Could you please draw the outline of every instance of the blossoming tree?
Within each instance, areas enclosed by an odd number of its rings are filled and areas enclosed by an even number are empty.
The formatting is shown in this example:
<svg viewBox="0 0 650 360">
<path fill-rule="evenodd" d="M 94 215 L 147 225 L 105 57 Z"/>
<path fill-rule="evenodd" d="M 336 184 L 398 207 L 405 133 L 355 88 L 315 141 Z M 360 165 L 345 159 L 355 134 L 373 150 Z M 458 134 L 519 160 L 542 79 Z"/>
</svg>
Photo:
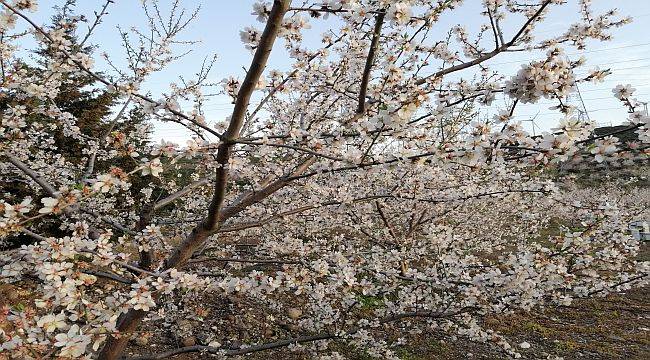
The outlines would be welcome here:
<svg viewBox="0 0 650 360">
<path fill-rule="evenodd" d="M 252 54 L 244 77 L 223 80 L 224 93 L 232 97 L 234 108 L 227 120 L 204 117 L 204 90 L 213 61 L 207 61 L 193 80 L 174 86 L 158 100 L 138 89 L 149 75 L 182 58 L 169 49 L 182 43 L 176 37 L 199 13 L 182 11 L 177 0 L 167 18 L 156 1 L 142 1 L 150 29 L 121 34 L 126 41 L 127 64 L 121 69 L 106 55 L 114 71 L 101 72 L 93 68 L 93 56 L 81 50 L 116 1 L 105 1 L 86 32 L 75 15 L 43 27 L 30 19 L 37 0 L 0 0 L 2 95 L 14 99 L 3 106 L 0 149 L 3 180 L 27 182 L 31 196 L 0 202 L 0 234 L 6 238 L 21 232 L 33 238 L 34 244 L 3 252 L 0 280 L 29 287 L 33 298 L 30 304 L 1 308 L 0 350 L 18 358 L 119 358 L 146 318 L 174 323 L 187 315 L 186 296 L 214 299 L 236 296 L 261 309 L 265 329 L 256 338 L 227 343 L 209 334 L 207 340 L 139 358 L 160 358 L 196 351 L 228 357 L 298 345 L 304 350 L 325 358 L 344 358 L 333 344 L 353 346 L 376 358 L 397 358 L 395 348 L 408 341 L 411 335 L 435 329 L 496 343 L 510 356 L 521 356 L 505 337 L 481 326 L 483 316 L 535 310 L 549 304 L 569 305 L 574 298 L 596 296 L 646 283 L 650 263 L 635 260 L 640 244 L 624 231 L 628 221 L 648 207 L 649 193 L 631 200 L 628 191 L 614 186 L 605 193 L 577 187 L 555 171 L 573 164 L 617 164 L 647 160 L 650 137 L 650 118 L 642 112 L 630 86 L 618 86 L 613 93 L 630 112 L 627 127 L 612 134 L 593 135 L 593 124 L 577 120 L 567 99 L 580 82 L 601 81 L 609 71 L 595 70 L 581 78 L 574 73 L 585 61 L 568 59 L 561 46 L 584 48 L 588 39 L 609 40 L 609 31 L 630 21 L 613 12 L 592 13 L 589 0 L 576 1 L 580 20 L 561 33 L 537 41 L 532 35 L 552 9 L 571 6 L 560 0 L 486 0 L 481 3 L 484 22 L 476 34 L 459 25 L 441 32 L 436 26 L 440 17 L 458 10 L 461 0 L 349 0 L 256 2 L 252 10 L 262 28 L 244 27 L 240 37 Z M 104 136 L 90 136 L 76 127 L 77 119 L 53 102 L 71 74 L 90 76 L 119 100 Z M 552 132 L 533 137 L 512 117 L 518 105 L 552 99 L 563 115 Z M 195 135 L 183 147 L 168 143 L 149 147 L 140 141 L 154 120 L 179 123 Z M 50 62 L 38 72 L 19 67 L 21 40 L 32 36 L 47 52 Z M 485 64 L 514 52 L 545 51 L 545 58 L 524 64 L 516 74 L 498 73 Z M 334 17 L 337 27 L 322 35 L 322 46 L 312 49 L 303 42 L 303 32 L 322 17 Z M 63 157 L 52 134 L 56 129 L 85 151 L 81 165 Z M 266 64 L 283 45 L 293 62 L 289 69 L 269 70 Z M 497 95 L 507 100 L 491 120 L 478 120 L 475 109 L 497 103 Z M 124 115 L 131 108 L 143 113 L 148 122 L 134 127 Z M 63 234 L 38 233 L 40 224 L 56 224 Z M 622 144 L 615 135 L 633 131 L 639 141 Z M 230 325 L 228 318 L 213 318 L 214 333 Z M 13 31 L 19 21 L 29 27 L 29 31 Z M 136 181 L 143 190 L 135 194 L 128 190 Z M 98 173 L 98 163 L 114 167 Z M 243 309 L 236 321 L 249 321 Z"/>
</svg>

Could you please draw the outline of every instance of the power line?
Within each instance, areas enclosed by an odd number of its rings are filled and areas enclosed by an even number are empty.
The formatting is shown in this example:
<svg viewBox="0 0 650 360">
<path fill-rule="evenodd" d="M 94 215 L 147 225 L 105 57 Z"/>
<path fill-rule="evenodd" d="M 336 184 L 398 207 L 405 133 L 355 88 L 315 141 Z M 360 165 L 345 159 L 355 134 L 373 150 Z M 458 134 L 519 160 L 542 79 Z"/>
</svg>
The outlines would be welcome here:
<svg viewBox="0 0 650 360">
<path fill-rule="evenodd" d="M 616 47 L 604 48 L 587 51 L 571 53 L 570 53 L 565 54 L 569 56 L 578 55 L 583 55 L 583 54 L 599 52 L 616 50 L 634 47 L 639 47 L 646 46 L 650 45 L 650 43 L 643 43 L 639 44 L 633 44 L 624 46 Z M 520 63 L 524 60 L 520 60 L 518 61 L 512 61 L 496 63 L 491 63 L 491 65 L 500 65 Z M 544 60 L 542 59 L 537 59 L 540 60 Z"/>
<path fill-rule="evenodd" d="M 533 33 L 534 35 L 550 33 L 558 32 L 562 30 L 566 30 L 566 28 L 555 28 L 557 29 L 552 29 L 540 31 L 536 31 Z M 650 16 L 650 13 L 645 13 L 643 14 L 642 14 L 631 16 L 634 23 L 634 20 L 640 18 Z"/>
<path fill-rule="evenodd" d="M 626 63 L 640 61 L 650 60 L 650 57 L 644 57 L 646 58 L 632 59 L 619 61 L 602 63 L 598 64 L 587 64 L 585 65 L 594 66 L 598 66 L 610 64 Z"/>
<path fill-rule="evenodd" d="M 599 52 L 616 50 L 634 47 L 648 46 L 650 43 L 644 43 L 642 44 L 637 44 L 625 46 L 611 48 L 607 48 L 588 51 L 586 51 L 579 53 L 572 53 L 566 54 L 570 56 L 575 55 L 583 55 L 583 54 Z M 490 63 L 488 59 L 486 62 L 486 65 L 491 66 L 497 65 L 518 64 L 522 64 L 529 60 L 522 59 L 522 60 L 509 61 L 505 62 L 494 63 Z M 423 76 L 427 76 L 435 73 L 438 71 L 432 71 L 427 73 L 423 73 Z M 607 62 L 609 63 L 597 64 L 589 64 L 592 66 L 596 66 L 610 64 L 613 62 Z M 616 63 L 632 62 L 638 60 L 626 60 Z M 545 59 L 537 59 L 536 61 L 540 61 Z M 647 57 L 643 60 L 648 59 Z"/>
<path fill-rule="evenodd" d="M 616 68 L 612 68 L 609 70 L 614 71 L 630 70 L 635 69 L 646 68 L 650 70 L 650 64 L 646 65 L 632 67 Z M 581 74 L 583 73 L 579 74 L 575 74 L 581 76 L 590 74 L 588 73 Z"/>
<path fill-rule="evenodd" d="M 584 92 L 598 92 L 607 91 L 611 92 L 612 89 L 608 88 L 604 88 L 606 89 L 594 89 L 581 91 Z M 644 85 L 636 86 L 637 90 L 639 88 L 645 88 L 650 87 L 650 84 L 646 84 Z"/>
<path fill-rule="evenodd" d="M 581 100 L 586 101 L 590 101 L 599 100 L 610 99 L 614 100 L 616 98 L 612 95 L 610 96 L 594 98 L 584 98 Z M 534 104 L 546 104 L 555 103 L 555 102 L 550 100 L 546 100 L 544 101 L 540 101 Z M 633 95 L 638 96 L 646 96 L 650 95 L 650 93 L 636 93 Z M 584 90 L 580 90 L 580 92 L 585 92 Z"/>
<path fill-rule="evenodd" d="M 558 112 L 545 112 L 547 113 L 528 114 L 514 115 L 513 118 L 522 117 L 531 117 L 543 115 L 556 115 L 561 114 Z M 622 107 L 612 107 L 608 108 L 604 108 L 596 109 L 589 110 L 589 112 L 594 112 L 610 110 L 623 109 L 625 109 Z"/>
</svg>

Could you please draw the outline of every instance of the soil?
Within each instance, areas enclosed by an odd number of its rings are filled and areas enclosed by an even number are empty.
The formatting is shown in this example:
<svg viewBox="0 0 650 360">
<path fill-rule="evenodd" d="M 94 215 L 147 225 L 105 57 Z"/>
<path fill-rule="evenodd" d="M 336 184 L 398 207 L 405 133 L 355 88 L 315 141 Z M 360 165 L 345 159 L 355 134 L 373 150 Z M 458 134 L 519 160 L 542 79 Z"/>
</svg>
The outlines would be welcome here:
<svg viewBox="0 0 650 360">
<path fill-rule="evenodd" d="M 605 297 L 575 301 L 571 306 L 547 308 L 542 312 L 514 314 L 506 317 L 485 318 L 484 326 L 497 331 L 508 338 L 513 347 L 525 341 L 532 346 L 527 349 L 518 349 L 524 359 L 543 359 L 560 357 L 564 359 L 629 359 L 650 360 L 650 288 L 646 287 L 625 293 L 611 294 Z M 505 359 L 509 358 L 500 349 L 492 344 L 484 344 L 442 333 L 429 332 L 421 334 L 412 342 L 398 351 L 401 358 L 406 360 Z M 290 325 L 280 324 L 282 330 L 264 334 L 238 327 L 238 319 L 234 315 L 243 304 L 235 302 L 220 303 L 222 309 L 217 316 L 231 325 L 217 331 L 226 345 L 237 347 L 237 342 L 229 340 L 238 338 L 244 341 L 259 341 L 263 336 L 267 342 L 296 335 Z M 193 324 L 195 333 L 184 337 L 175 335 L 170 331 L 163 331 L 151 322 L 144 327 L 144 337 L 152 336 L 148 343 L 158 345 L 138 345 L 134 340 L 126 351 L 131 356 L 159 353 L 180 347 L 189 336 L 200 340 L 202 330 L 197 329 L 209 327 L 209 322 L 189 321 Z M 249 354 L 246 359 L 261 360 L 275 359 L 292 360 L 311 359 L 308 355 L 284 349 Z M 352 360 L 370 360 L 366 353 L 334 343 L 335 349 Z M 175 360 L 187 360 L 211 358 L 208 354 L 188 353 L 175 356 Z M 260 321 L 261 329 L 265 326 Z"/>
</svg>

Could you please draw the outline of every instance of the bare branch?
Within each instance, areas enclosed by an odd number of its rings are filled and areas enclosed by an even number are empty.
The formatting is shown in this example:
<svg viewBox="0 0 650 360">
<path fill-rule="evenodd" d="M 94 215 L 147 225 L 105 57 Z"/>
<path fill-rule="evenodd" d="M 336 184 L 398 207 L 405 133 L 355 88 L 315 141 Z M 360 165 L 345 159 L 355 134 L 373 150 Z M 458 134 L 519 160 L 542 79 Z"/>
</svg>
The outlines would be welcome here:
<svg viewBox="0 0 650 360">
<path fill-rule="evenodd" d="M 114 3 L 114 0 L 106 0 L 99 13 L 95 12 L 95 19 L 93 23 L 89 28 L 87 33 L 82 40 L 79 45 L 80 47 L 84 47 L 83 46 L 90 37 L 97 26 L 101 23 L 102 17 L 108 14 L 107 9 L 109 5 Z"/>
<path fill-rule="evenodd" d="M 119 275 L 108 272 L 96 270 L 82 270 L 83 273 L 91 275 L 105 278 L 126 284 L 131 284 L 134 282 L 130 280 Z"/>
<path fill-rule="evenodd" d="M 46 191 L 50 196 L 55 196 L 57 190 L 37 173 L 31 169 L 24 163 L 20 160 L 12 155 L 4 153 L 5 157 L 15 166 L 27 175 Z"/>
<path fill-rule="evenodd" d="M 87 167 L 84 173 L 82 178 L 82 182 L 88 179 L 93 173 L 97 155 L 98 150 L 100 145 L 105 139 L 112 131 L 119 120 L 121 119 L 125 112 L 132 99 L 130 96 L 125 102 L 119 111 L 111 122 L 108 129 L 106 131 L 97 141 L 97 143 L 94 147 L 93 151 L 88 161 Z M 107 4 L 111 2 L 110 0 Z"/>
<path fill-rule="evenodd" d="M 378 213 L 384 224 L 389 231 L 389 232 L 394 239 L 397 239 L 397 235 L 391 223 L 389 222 L 382 209 L 379 201 L 375 202 Z"/>
<path fill-rule="evenodd" d="M 191 264 L 214 261 L 217 262 L 228 262 L 243 263 L 276 264 L 302 264 L 302 262 L 294 260 L 270 259 L 247 259 L 235 258 L 213 257 L 206 257 L 202 258 L 198 258 L 187 261 Z"/>
<path fill-rule="evenodd" d="M 429 79 L 442 76 L 474 66 L 484 62 L 505 51 L 512 46 L 527 29 L 529 25 L 533 22 L 542 14 L 545 9 L 553 0 L 546 0 L 535 13 L 530 17 L 509 42 L 503 44 L 494 50 L 479 57 L 471 61 L 460 64 L 441 70 L 416 81 L 417 86 L 426 83 Z"/>
<path fill-rule="evenodd" d="M 129 229 L 123 225 L 100 214 L 92 210 L 82 206 L 79 210 L 90 215 L 109 225 L 115 229 L 120 231 L 126 234 L 133 235 L 137 235 L 137 233 Z"/>
<path fill-rule="evenodd" d="M 160 277 L 161 275 L 160 273 L 156 273 L 152 272 L 146 270 L 132 265 L 117 259 L 106 259 L 109 261 L 127 269 L 135 272 L 155 277 Z M 92 254 L 101 258 L 101 254 L 95 251 L 82 249 L 78 251 L 82 253 Z"/>
<path fill-rule="evenodd" d="M 33 232 L 28 229 L 24 228 L 22 228 L 21 231 L 22 232 L 38 241 L 46 241 L 47 239 L 47 237 L 45 237 L 39 234 Z"/>
<path fill-rule="evenodd" d="M 208 184 L 210 180 L 206 179 L 202 179 L 192 183 L 188 185 L 182 189 L 172 194 L 157 202 L 153 206 L 153 211 L 158 210 L 162 208 L 184 196 L 196 189 Z"/>
<path fill-rule="evenodd" d="M 249 206 L 258 202 L 264 199 L 290 183 L 290 182 L 309 168 L 315 161 L 315 157 L 309 157 L 299 165 L 296 168 L 293 172 L 279 179 L 270 183 L 270 184 L 258 191 L 251 192 L 250 194 L 224 209 L 222 210 L 221 221 L 224 221 L 240 212 Z"/>
<path fill-rule="evenodd" d="M 257 221 L 242 223 L 228 225 L 219 229 L 218 233 L 233 232 L 263 226 L 275 220 L 286 216 L 293 215 L 321 207 L 340 205 L 344 203 L 341 201 L 329 201 L 313 205 L 308 205 L 285 211 L 279 212 L 264 219 Z M 358 202 L 391 197 L 394 195 L 373 195 L 357 198 L 350 201 L 353 202 Z"/>
<path fill-rule="evenodd" d="M 365 113 L 366 107 L 366 99 L 368 87 L 369 84 L 371 71 L 374 63 L 377 50 L 379 46 L 379 40 L 385 16 L 385 12 L 380 12 L 377 16 L 370 47 L 367 57 L 362 77 L 358 100 L 357 114 L 361 114 Z"/>
<path fill-rule="evenodd" d="M 228 171 L 227 166 L 231 151 L 232 141 L 238 138 L 252 94 L 264 70 L 285 14 L 290 4 L 290 0 L 275 0 L 263 33 L 245 78 L 238 93 L 234 108 L 228 128 L 224 134 L 223 142 L 219 147 L 217 155 L 217 162 L 221 165 L 217 170 L 214 193 L 208 210 L 208 214 L 203 224 L 206 229 L 211 230 L 215 228 L 220 220 L 220 213 L 226 193 L 226 186 L 228 178 Z"/>
</svg>

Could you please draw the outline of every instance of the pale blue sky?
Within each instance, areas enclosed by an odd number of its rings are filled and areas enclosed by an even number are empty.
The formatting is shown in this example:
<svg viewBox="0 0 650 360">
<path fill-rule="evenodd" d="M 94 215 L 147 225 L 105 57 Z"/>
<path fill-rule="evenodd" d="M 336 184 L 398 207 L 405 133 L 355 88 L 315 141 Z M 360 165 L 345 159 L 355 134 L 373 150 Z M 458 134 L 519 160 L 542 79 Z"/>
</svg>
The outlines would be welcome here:
<svg viewBox="0 0 650 360">
<path fill-rule="evenodd" d="M 580 89 L 587 109 L 591 118 L 602 124 L 619 123 L 626 117 L 626 112 L 612 96 L 611 88 L 620 83 L 633 85 L 637 90 L 638 99 L 645 101 L 650 97 L 650 0 L 592 0 L 596 9 L 601 10 L 617 7 L 622 14 L 634 17 L 633 23 L 613 32 L 614 40 L 604 43 L 592 42 L 586 52 L 567 49 L 570 56 L 577 59 L 583 52 L 589 60 L 587 69 L 597 65 L 601 68 L 611 68 L 614 73 L 603 83 L 595 85 L 583 85 Z M 201 4 L 202 8 L 198 18 L 183 35 L 182 39 L 201 41 L 191 55 L 170 66 L 166 71 L 155 75 L 142 87 L 146 91 L 151 91 L 155 96 L 165 90 L 168 83 L 177 79 L 180 74 L 190 78 L 197 69 L 204 57 L 216 53 L 219 57 L 211 77 L 216 82 L 230 75 L 241 76 L 250 59 L 250 52 L 243 47 L 239 37 L 239 30 L 248 25 L 261 26 L 250 13 L 254 0 L 231 1 L 227 0 L 182 0 L 181 4 L 190 10 Z M 120 58 L 121 48 L 116 28 L 118 24 L 124 28 L 143 25 L 144 17 L 138 0 L 116 0 L 104 22 L 91 40 L 116 59 Z M 460 9 L 442 18 L 439 24 L 440 29 L 449 28 L 462 19 L 470 31 L 475 30 L 482 19 L 478 16 L 481 0 L 467 0 Z M 569 0 L 570 5 L 554 9 L 543 26 L 536 33 L 539 37 L 563 30 L 577 18 L 575 0 Z M 546 101 L 540 104 L 521 107 L 515 114 L 518 120 L 525 120 L 537 114 L 536 124 L 545 130 L 551 127 L 561 116 L 547 108 L 553 104 Z M 490 61 L 497 69 L 514 74 L 522 63 L 540 56 L 521 54 L 502 54 Z M 229 115 L 231 107 L 226 97 L 214 97 L 206 107 L 208 121 L 220 120 Z M 154 137 L 183 143 L 190 135 L 176 124 L 159 124 Z M 40 0 L 39 11 L 32 17 L 39 23 L 45 23 L 51 14 L 51 5 L 60 4 L 61 0 Z M 78 11 L 90 17 L 103 4 L 104 0 L 78 0 Z M 272 56 L 269 68 L 287 69 L 289 63 L 281 50 L 276 50 Z M 312 27 L 308 36 L 314 37 L 332 25 L 332 20 L 325 21 L 317 19 L 311 21 Z M 504 31 L 509 34 L 515 25 L 506 23 Z M 457 76 L 471 77 L 472 69 Z M 495 113 L 497 108 L 489 108 L 484 112 Z M 168 4 L 170 0 L 160 0 L 163 5 Z M 105 66 L 100 62 L 96 66 L 101 69 Z"/>
</svg>

